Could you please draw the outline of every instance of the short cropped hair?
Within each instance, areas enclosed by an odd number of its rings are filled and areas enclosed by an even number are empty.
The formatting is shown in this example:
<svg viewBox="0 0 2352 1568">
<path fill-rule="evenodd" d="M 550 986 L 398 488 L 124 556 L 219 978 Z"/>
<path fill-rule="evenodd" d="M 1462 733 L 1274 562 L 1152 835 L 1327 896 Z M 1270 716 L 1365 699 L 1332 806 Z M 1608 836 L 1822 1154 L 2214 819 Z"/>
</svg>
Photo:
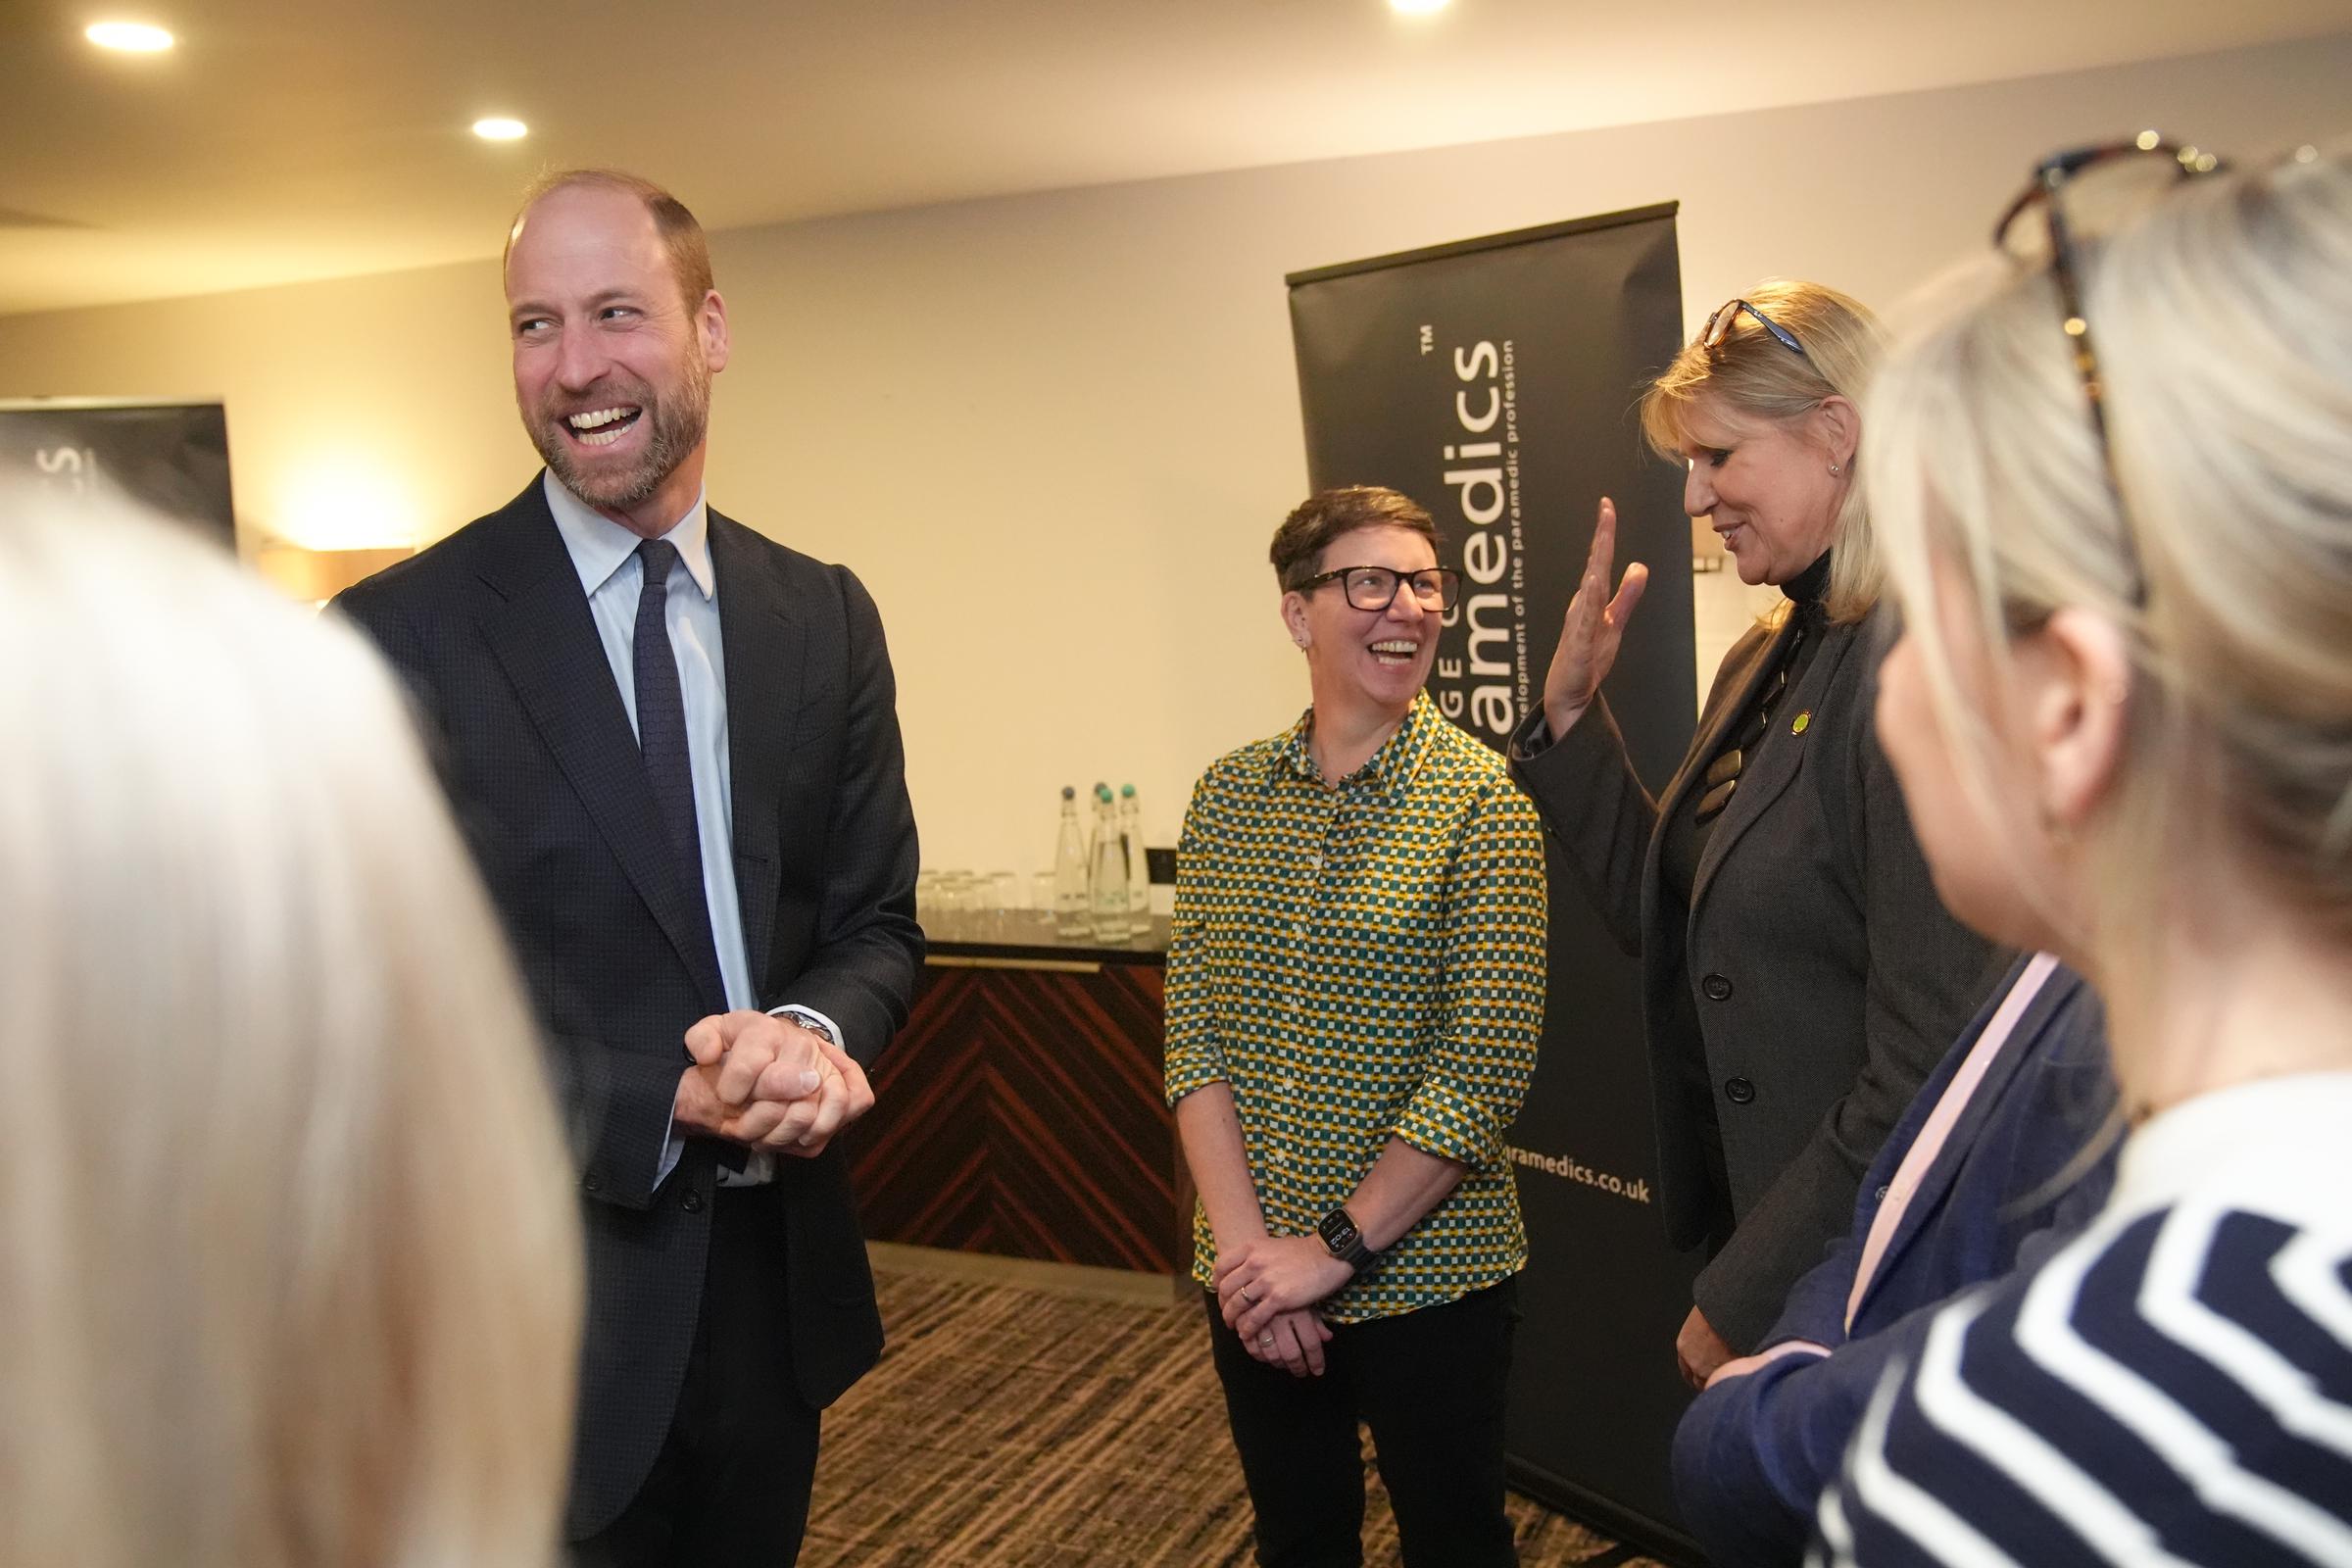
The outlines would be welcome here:
<svg viewBox="0 0 2352 1568">
<path fill-rule="evenodd" d="M 1442 548 L 1443 539 L 1426 510 L 1396 490 L 1374 486 L 1349 486 L 1326 490 L 1309 498 L 1291 513 L 1275 532 L 1269 554 L 1280 585 L 1286 592 L 1302 588 L 1321 568 L 1322 551 L 1334 540 L 1360 528 L 1400 527 L 1427 537 L 1435 548 Z"/>
<path fill-rule="evenodd" d="M 693 213 L 667 189 L 627 172 L 609 169 L 577 169 L 544 174 L 527 189 L 510 228 L 502 258 L 502 270 L 532 207 L 557 191 L 575 188 L 595 188 L 635 196 L 653 217 L 689 318 L 698 313 L 705 298 L 715 286 L 706 233 Z"/>
</svg>

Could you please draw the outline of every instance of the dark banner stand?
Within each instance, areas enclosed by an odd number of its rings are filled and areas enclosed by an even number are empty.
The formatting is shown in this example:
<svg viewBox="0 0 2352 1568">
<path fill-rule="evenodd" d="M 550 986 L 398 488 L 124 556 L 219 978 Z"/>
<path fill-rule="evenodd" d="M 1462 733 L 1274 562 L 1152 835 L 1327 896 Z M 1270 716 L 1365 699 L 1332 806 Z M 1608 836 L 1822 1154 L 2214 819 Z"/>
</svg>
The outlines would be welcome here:
<svg viewBox="0 0 2352 1568">
<path fill-rule="evenodd" d="M 187 524 L 227 549 L 236 547 L 224 409 L 220 403 L 160 403 L 59 399 L 0 403 L 0 487 L 26 488 L 47 496 L 74 498 L 109 492 Z"/>
<path fill-rule="evenodd" d="M 1425 505 L 1447 539 L 1441 561 L 1464 573 L 1462 600 L 1444 627 L 1431 691 L 1454 721 L 1496 748 L 1534 705 L 1591 539 L 1597 498 L 1614 496 L 1620 513 L 1619 561 L 1645 561 L 1651 581 L 1605 689 L 1643 779 L 1660 788 L 1688 747 L 1695 715 L 1690 533 L 1677 473 L 1643 448 L 1635 414 L 1640 392 L 1681 345 L 1681 297 L 1674 203 L 1293 274 L 1288 280 L 1312 488 L 1363 482 L 1395 487 Z M 1620 1539 L 1674 1561 L 1701 1560 L 1674 1512 L 1666 1462 L 1672 1431 L 1690 1396 L 1675 1371 L 1672 1341 L 1689 1307 L 1697 1259 L 1667 1250 L 1651 1200 L 1655 1164 L 1637 967 L 1604 932 L 1572 868 L 1555 850 L 1551 859 L 1550 990 L 1538 1072 L 1510 1143 L 1531 1239 L 1507 1431 L 1513 1481 L 1523 1491 Z"/>
</svg>

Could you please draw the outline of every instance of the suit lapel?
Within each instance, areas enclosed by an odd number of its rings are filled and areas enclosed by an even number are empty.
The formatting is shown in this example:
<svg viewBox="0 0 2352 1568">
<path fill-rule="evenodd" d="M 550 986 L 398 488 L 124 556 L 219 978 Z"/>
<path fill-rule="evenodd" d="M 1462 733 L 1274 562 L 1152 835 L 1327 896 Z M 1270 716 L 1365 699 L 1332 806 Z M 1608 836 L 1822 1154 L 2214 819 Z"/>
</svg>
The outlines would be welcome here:
<svg viewBox="0 0 2352 1568">
<path fill-rule="evenodd" d="M 777 815 L 785 770 L 797 739 L 805 662 L 806 622 L 750 530 L 712 511 L 709 522 L 725 665 L 735 878 L 747 956 L 755 989 L 760 985 L 769 958 L 780 877 L 780 823 Z"/>
<path fill-rule="evenodd" d="M 1786 632 L 1785 627 L 1756 642 L 1744 667 L 1722 689 L 1712 710 L 1703 716 L 1700 732 L 1687 755 L 1682 768 L 1669 782 L 1658 806 L 1661 821 L 1680 808 L 1687 796 L 1696 786 L 1730 731 L 1749 706 L 1775 662 L 1776 653 Z M 1652 834 L 1650 854 L 1654 857 L 1663 834 Z"/>
<path fill-rule="evenodd" d="M 581 586 L 536 479 L 503 515 L 500 534 L 486 554 L 481 576 L 506 603 L 483 616 L 483 633 L 540 735 L 606 843 L 703 992 L 710 1012 L 725 1010 L 723 989 L 675 864 L 636 742 Z"/>
<path fill-rule="evenodd" d="M 1852 627 L 1830 627 L 1801 683 L 1781 700 L 1771 721 L 1782 733 L 1768 729 L 1756 748 L 1758 755 L 1743 765 L 1739 783 L 1713 831 L 1695 873 L 1691 906 L 1694 916 L 1716 872 L 1738 841 L 1798 774 L 1807 745 L 1807 732 L 1790 730 L 1797 714 L 1811 714 L 1855 642 Z M 1791 633 L 1791 624 L 1784 624 L 1772 642 L 1773 657 L 1758 662 L 1758 679 L 1777 662 L 1778 652 Z M 1744 711 L 1753 695 L 1753 685 L 1736 711 Z M 1870 722 L 1869 716 L 1841 715 L 1849 722 Z"/>
</svg>

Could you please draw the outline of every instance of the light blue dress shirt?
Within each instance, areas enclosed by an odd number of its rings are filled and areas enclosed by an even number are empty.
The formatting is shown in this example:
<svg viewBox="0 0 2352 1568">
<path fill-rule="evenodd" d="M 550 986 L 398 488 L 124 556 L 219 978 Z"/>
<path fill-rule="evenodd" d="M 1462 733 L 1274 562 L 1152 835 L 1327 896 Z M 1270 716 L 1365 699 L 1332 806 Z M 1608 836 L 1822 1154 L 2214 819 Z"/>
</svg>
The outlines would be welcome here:
<svg viewBox="0 0 2352 1568">
<path fill-rule="evenodd" d="M 707 911 L 729 1010 L 756 1008 L 759 1004 L 749 965 L 733 863 L 732 808 L 724 657 L 706 497 L 699 493 L 685 516 L 662 537 L 676 549 L 665 604 L 665 623 L 681 685 Z M 547 472 L 542 474 L 545 497 L 585 593 L 598 634 L 634 734 L 637 723 L 633 654 L 635 620 L 643 584 L 640 535 L 602 515 Z M 744 1173 L 721 1173 L 729 1185 L 767 1179 L 773 1170 L 769 1154 L 758 1151 Z M 771 1010 L 817 1022 L 840 1044 L 841 1032 L 823 1013 L 790 1003 Z M 660 1170 L 664 1180 L 682 1152 L 682 1141 L 672 1130 L 662 1152 Z"/>
</svg>

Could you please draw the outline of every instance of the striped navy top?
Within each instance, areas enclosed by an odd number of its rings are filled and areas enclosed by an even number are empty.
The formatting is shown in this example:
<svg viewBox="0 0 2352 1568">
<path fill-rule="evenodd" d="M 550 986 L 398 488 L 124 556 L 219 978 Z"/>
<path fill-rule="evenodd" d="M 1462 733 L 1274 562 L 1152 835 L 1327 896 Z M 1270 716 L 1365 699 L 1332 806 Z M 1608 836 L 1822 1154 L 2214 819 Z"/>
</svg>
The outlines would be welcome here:
<svg viewBox="0 0 2352 1568">
<path fill-rule="evenodd" d="M 2261 1080 L 2195 1099 L 2153 1118 L 2125 1145 L 2109 1207 L 2089 1230 L 2037 1268 L 1958 1299 L 1940 1311 L 1914 1365 L 1896 1370 L 1879 1390 L 1820 1511 L 1811 1564 L 2173 1565 L 2352 1564 L 2352 1072 Z"/>
</svg>

